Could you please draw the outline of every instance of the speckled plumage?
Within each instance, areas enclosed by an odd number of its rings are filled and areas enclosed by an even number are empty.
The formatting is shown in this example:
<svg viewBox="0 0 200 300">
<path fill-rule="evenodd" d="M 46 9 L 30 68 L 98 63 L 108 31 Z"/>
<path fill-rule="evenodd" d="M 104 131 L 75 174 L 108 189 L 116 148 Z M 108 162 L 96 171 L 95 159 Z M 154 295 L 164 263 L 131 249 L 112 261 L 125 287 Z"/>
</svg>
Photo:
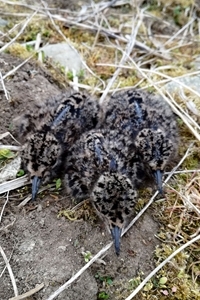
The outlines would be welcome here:
<svg viewBox="0 0 200 300">
<path fill-rule="evenodd" d="M 127 175 L 119 172 L 112 172 L 108 171 L 103 173 L 99 178 L 93 188 L 91 195 L 91 199 L 95 208 L 96 208 L 98 214 L 105 222 L 107 226 L 113 237 L 115 246 L 116 254 L 119 255 L 120 249 L 120 238 L 122 230 L 127 224 L 127 222 L 130 217 L 134 213 L 134 209 L 137 199 L 137 192 L 135 188 L 130 180 Z"/>
<path fill-rule="evenodd" d="M 165 168 L 177 154 L 178 142 L 178 132 L 176 118 L 170 107 L 162 97 L 151 94 L 150 93 L 135 89 L 131 89 L 126 91 L 120 92 L 115 94 L 103 104 L 104 116 L 104 120 L 102 123 L 102 128 L 113 129 L 117 130 L 126 136 L 130 143 L 134 143 L 135 158 L 137 157 L 138 162 L 144 163 L 150 171 L 156 178 L 158 188 L 162 193 L 162 180 L 161 182 L 162 173 Z"/>
<path fill-rule="evenodd" d="M 69 149 L 76 139 L 85 131 L 96 127 L 99 121 L 99 118 L 101 114 L 98 102 L 88 95 L 77 92 L 73 93 L 64 93 L 46 100 L 43 104 L 37 104 L 29 109 L 25 114 L 16 120 L 16 124 L 18 124 L 18 134 L 20 139 L 23 143 L 22 152 L 22 156 L 25 166 L 33 181 L 32 190 L 33 198 L 35 198 L 41 180 L 45 183 L 49 181 L 55 173 L 59 176 L 62 168 L 61 164 Z"/>
<path fill-rule="evenodd" d="M 137 169 L 138 165 L 133 163 L 130 156 L 126 157 L 130 149 L 131 145 L 127 146 L 123 135 L 114 130 L 93 130 L 81 135 L 80 139 L 75 142 L 68 153 L 66 161 L 65 176 L 66 193 L 79 200 L 89 197 L 98 214 L 105 222 L 114 239 L 116 252 L 118 255 L 120 250 L 120 237 L 122 228 L 126 225 L 128 219 L 134 211 L 133 209 L 135 205 L 137 194 L 134 184 L 138 179 Z"/>
</svg>

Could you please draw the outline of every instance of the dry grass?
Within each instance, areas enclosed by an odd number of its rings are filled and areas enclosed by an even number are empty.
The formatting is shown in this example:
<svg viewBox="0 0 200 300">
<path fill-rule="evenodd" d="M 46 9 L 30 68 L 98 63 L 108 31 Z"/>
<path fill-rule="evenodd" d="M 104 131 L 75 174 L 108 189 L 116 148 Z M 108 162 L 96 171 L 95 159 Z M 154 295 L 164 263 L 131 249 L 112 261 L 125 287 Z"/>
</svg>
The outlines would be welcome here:
<svg viewBox="0 0 200 300">
<path fill-rule="evenodd" d="M 162 225 L 158 236 L 162 243 L 155 251 L 155 258 L 159 266 L 140 283 L 141 279 L 137 282 L 138 286 L 132 293 L 127 289 L 120 299 L 131 300 L 138 292 L 140 299 L 166 299 L 166 295 L 172 299 L 199 299 L 199 269 L 200 257 L 199 246 L 200 232 L 199 228 L 200 218 L 200 179 L 199 172 L 186 173 L 185 170 L 194 169 L 199 169 L 200 115 L 200 93 L 180 80 L 185 77 L 192 78 L 200 73 L 195 66 L 195 60 L 200 54 L 200 48 L 197 47 L 200 33 L 200 22 L 197 16 L 200 9 L 193 1 L 186 0 L 184 1 L 148 1 L 148 7 L 142 0 L 137 7 L 133 6 L 134 1 L 121 1 L 119 5 L 116 1 L 100 2 L 87 7 L 86 11 L 73 11 L 65 17 L 67 10 L 61 10 L 57 13 L 42 1 L 40 5 L 29 5 L 16 1 L 1 1 L 0 8 L 4 18 L 15 17 L 16 23 L 11 22 L 5 32 L 1 32 L 0 40 L 4 43 L 0 51 L 6 51 L 15 54 L 16 48 L 16 42 L 20 44 L 25 42 L 26 48 L 22 47 L 30 57 L 40 52 L 36 41 L 39 33 L 43 43 L 65 41 L 70 43 L 72 48 L 81 53 L 85 67 L 84 76 L 81 80 L 77 80 L 77 76 L 73 73 L 73 80 L 69 80 L 66 74 L 62 73 L 63 82 L 67 80 L 69 84 L 75 88 L 80 88 L 99 93 L 101 103 L 109 93 L 131 87 L 138 87 L 159 93 L 171 106 L 180 119 L 180 133 L 183 141 L 180 148 L 180 154 L 184 157 L 185 161 L 178 173 L 172 173 L 173 180 L 167 187 L 167 198 L 165 203 L 154 203 L 155 210 L 159 211 L 158 217 Z M 106 246 L 66 283 L 52 295 L 47 300 L 53 299 L 83 273 L 91 264 L 111 247 L 112 243 Z M 170 93 L 165 90 L 167 82 L 174 82 L 179 84 L 179 91 Z M 4 80 L 9 74 L 2 76 L 0 78 L 6 96 L 9 101 Z M 194 143 L 188 154 L 189 145 L 192 140 Z M 142 212 L 153 202 L 153 197 Z M 58 74 L 62 71 L 57 67 Z M 17 73 L 17 67 L 12 71 Z M 162 284 L 161 278 L 166 278 Z M 162 210 L 158 209 L 162 204 Z M 161 33 L 158 28 L 162 28 Z M 186 152 L 186 157 L 182 154 Z M 134 223 L 134 219 L 130 226 Z"/>
</svg>

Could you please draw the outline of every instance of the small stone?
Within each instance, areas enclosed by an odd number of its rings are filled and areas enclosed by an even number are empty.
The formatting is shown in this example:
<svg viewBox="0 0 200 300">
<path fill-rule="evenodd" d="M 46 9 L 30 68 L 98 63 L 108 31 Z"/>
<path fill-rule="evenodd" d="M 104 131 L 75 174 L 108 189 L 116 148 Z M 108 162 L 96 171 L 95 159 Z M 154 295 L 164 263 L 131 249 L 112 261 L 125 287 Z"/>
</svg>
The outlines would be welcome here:
<svg viewBox="0 0 200 300">
<path fill-rule="evenodd" d="M 59 246 L 58 249 L 59 251 L 64 252 L 65 252 L 67 247 L 65 246 Z"/>
</svg>

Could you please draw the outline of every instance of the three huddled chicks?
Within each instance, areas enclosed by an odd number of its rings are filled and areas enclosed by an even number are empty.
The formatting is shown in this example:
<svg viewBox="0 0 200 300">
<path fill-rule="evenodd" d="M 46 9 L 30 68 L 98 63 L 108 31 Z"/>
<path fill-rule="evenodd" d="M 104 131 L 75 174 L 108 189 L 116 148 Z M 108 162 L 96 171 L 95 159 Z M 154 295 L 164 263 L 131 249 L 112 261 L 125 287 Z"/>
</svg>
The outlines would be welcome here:
<svg viewBox="0 0 200 300">
<path fill-rule="evenodd" d="M 23 116 L 23 121 L 19 122 L 18 130 L 23 144 L 22 157 L 27 170 L 32 180 L 32 198 L 35 199 L 41 180 L 44 184 L 55 176 L 60 177 L 63 173 L 67 193 L 76 199 L 81 200 L 89 197 L 98 214 L 104 221 L 113 238 L 117 255 L 120 251 L 120 238 L 122 230 L 128 223 L 130 216 L 134 214 L 134 208 L 137 201 L 137 190 L 140 185 L 144 186 L 145 176 L 154 176 L 160 194 L 162 191 L 162 176 L 165 168 L 176 154 L 178 145 L 178 134 L 176 118 L 168 104 L 160 97 L 135 89 L 130 90 L 115 94 L 100 106 L 97 101 L 90 96 L 78 92 L 70 94 L 66 93 L 47 100 L 44 104 L 37 105 Z"/>
</svg>

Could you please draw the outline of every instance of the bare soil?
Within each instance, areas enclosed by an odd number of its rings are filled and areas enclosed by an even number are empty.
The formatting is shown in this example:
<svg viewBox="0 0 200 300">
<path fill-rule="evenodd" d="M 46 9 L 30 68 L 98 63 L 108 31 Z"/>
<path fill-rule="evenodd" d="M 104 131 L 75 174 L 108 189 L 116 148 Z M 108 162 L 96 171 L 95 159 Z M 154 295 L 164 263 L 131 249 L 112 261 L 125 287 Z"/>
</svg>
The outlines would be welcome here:
<svg viewBox="0 0 200 300">
<path fill-rule="evenodd" d="M 36 284 L 44 283 L 44 288 L 29 299 L 46 299 L 84 265 L 85 261 L 82 252 L 89 251 L 94 255 L 112 239 L 101 221 L 92 217 L 71 221 L 63 217 L 58 218 L 58 213 L 62 209 L 73 205 L 71 199 L 66 198 L 64 192 L 60 196 L 47 191 L 43 196 L 43 200 L 39 198 L 33 203 L 28 204 L 22 209 L 17 209 L 18 204 L 22 201 L 22 191 L 13 191 L 10 195 L 9 201 L 5 209 L 0 226 L 0 244 L 10 262 L 16 281 L 17 286 L 20 294 L 28 291 L 36 286 Z M 99 292 L 108 289 L 98 277 L 98 275 L 102 277 L 109 276 L 112 280 L 112 284 L 109 288 L 109 299 L 118 299 L 122 283 L 127 282 L 139 273 L 148 274 L 153 268 L 153 252 L 159 241 L 154 237 L 158 229 L 158 225 L 152 216 L 152 212 L 150 209 L 129 232 L 122 238 L 120 256 L 116 257 L 113 246 L 103 259 L 107 265 L 95 263 L 74 283 L 68 289 L 61 293 L 57 299 L 63 299 L 89 300 L 98 299 Z M 5 85 L 10 97 L 10 102 L 6 99 L 2 87 L 0 91 L 0 133 L 12 130 L 12 120 L 26 109 L 27 103 L 37 100 L 43 101 L 44 99 L 61 91 L 59 87 L 45 68 L 32 61 L 27 63 L 13 75 L 5 79 Z M 7 300 L 14 296 L 12 285 L 6 268 L 0 279 L 0 300 Z M 22 61 L 7 54 L 2 54 L 0 60 L 0 68 L 3 76 Z M 0 256 L 0 275 L 6 265 L 1 255 Z M 5 202 L 5 195 L 1 195 L 0 202 L 0 213 Z M 95 215 L 93 211 L 86 206 L 85 216 L 88 211 Z"/>
</svg>

